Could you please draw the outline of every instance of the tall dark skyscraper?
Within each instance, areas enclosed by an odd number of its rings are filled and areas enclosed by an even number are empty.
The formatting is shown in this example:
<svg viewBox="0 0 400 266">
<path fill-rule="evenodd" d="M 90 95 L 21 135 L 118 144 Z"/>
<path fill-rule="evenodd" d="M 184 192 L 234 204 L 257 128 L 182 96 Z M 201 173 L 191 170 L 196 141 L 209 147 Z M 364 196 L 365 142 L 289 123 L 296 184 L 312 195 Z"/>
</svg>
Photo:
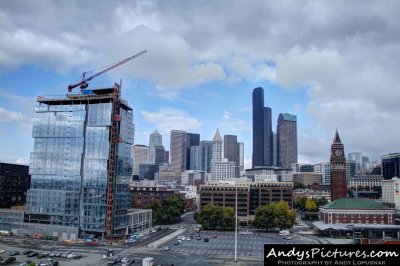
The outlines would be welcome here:
<svg viewBox="0 0 400 266">
<path fill-rule="evenodd" d="M 382 174 L 384 179 L 387 180 L 391 179 L 394 177 L 399 177 L 400 175 L 400 153 L 390 153 L 392 154 L 387 154 L 382 156 L 382 164 L 381 162 L 382 168 Z"/>
<path fill-rule="evenodd" d="M 253 90 L 252 98 L 253 100 L 253 153 L 252 164 L 253 168 L 257 166 L 273 166 L 273 143 L 272 120 L 272 112 L 270 107 L 264 107 L 264 91 L 262 87 L 258 87 Z"/>
<path fill-rule="evenodd" d="M 239 148 L 236 135 L 224 135 L 224 140 L 223 144 L 224 150 L 224 158 L 228 159 L 228 161 L 235 162 L 239 165 L 239 153 L 238 148 Z"/>
<path fill-rule="evenodd" d="M 186 170 L 189 170 L 190 168 L 191 157 L 190 156 L 190 148 L 193 146 L 199 146 L 200 142 L 200 134 L 192 133 L 187 133 L 187 141 L 186 161 Z"/>
<path fill-rule="evenodd" d="M 295 115 L 288 114 L 287 112 L 283 114 L 279 114 L 277 125 L 277 164 L 279 167 L 290 168 L 292 163 L 297 163 L 297 119 Z"/>
</svg>

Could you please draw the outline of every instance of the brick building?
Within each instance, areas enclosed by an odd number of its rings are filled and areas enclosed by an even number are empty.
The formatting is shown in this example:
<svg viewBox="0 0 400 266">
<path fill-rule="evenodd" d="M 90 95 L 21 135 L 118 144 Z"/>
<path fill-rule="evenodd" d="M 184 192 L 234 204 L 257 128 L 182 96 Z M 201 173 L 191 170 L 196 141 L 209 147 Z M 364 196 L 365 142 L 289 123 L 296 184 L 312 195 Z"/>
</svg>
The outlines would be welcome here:
<svg viewBox="0 0 400 266">
<path fill-rule="evenodd" d="M 292 197 L 293 187 L 293 182 L 271 182 L 259 183 L 255 182 L 213 181 L 200 186 L 199 192 L 200 196 L 200 210 L 206 205 L 210 203 L 223 207 L 231 207 L 235 209 L 236 192 L 237 190 L 238 212 L 238 218 L 242 223 L 246 223 L 254 218 L 256 208 L 269 203 L 283 201 L 287 202 L 291 209 L 293 206 L 293 201 Z"/>
</svg>

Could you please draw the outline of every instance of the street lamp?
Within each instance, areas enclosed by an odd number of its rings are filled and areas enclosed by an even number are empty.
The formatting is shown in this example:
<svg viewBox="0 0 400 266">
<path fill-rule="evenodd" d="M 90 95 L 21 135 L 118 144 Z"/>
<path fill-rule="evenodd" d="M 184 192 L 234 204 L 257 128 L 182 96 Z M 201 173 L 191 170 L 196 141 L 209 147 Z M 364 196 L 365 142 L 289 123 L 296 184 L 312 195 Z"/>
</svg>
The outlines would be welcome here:
<svg viewBox="0 0 400 266">
<path fill-rule="evenodd" d="M 235 184 L 235 190 L 236 194 L 235 199 L 235 207 L 236 211 L 235 212 L 235 255 L 234 262 L 237 262 L 237 237 L 238 221 L 238 197 L 237 184 Z"/>
</svg>

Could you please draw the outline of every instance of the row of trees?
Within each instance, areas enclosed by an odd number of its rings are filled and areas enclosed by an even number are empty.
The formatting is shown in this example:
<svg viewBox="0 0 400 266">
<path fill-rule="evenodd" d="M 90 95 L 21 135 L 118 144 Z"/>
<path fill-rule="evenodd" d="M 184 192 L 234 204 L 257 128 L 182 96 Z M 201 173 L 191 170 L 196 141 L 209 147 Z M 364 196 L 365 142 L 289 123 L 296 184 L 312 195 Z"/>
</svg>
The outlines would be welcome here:
<svg viewBox="0 0 400 266">
<path fill-rule="evenodd" d="M 328 201 L 325 197 L 317 198 L 309 198 L 305 196 L 301 197 L 294 202 L 294 207 L 300 209 L 301 211 L 305 211 L 312 212 L 318 211 L 319 207 L 320 207 L 327 204 L 329 202 Z"/>
<path fill-rule="evenodd" d="M 227 207 L 222 207 L 212 204 L 207 204 L 196 216 L 197 221 L 202 225 L 203 229 L 210 230 L 234 230 L 235 226 L 235 213 L 233 208 Z"/>
<path fill-rule="evenodd" d="M 252 224 L 254 227 L 268 230 L 278 228 L 282 229 L 291 228 L 295 223 L 295 212 L 291 210 L 286 202 L 276 202 L 259 207 L 256 209 L 255 218 Z M 222 207 L 212 204 L 207 204 L 194 218 L 201 224 L 204 229 L 211 230 L 235 230 L 235 213 L 233 208 L 227 207 Z"/>
<path fill-rule="evenodd" d="M 181 216 L 184 212 L 185 203 L 183 198 L 178 195 L 173 195 L 165 201 L 162 206 L 158 200 L 156 200 L 149 205 L 145 207 L 148 209 L 152 209 L 152 216 L 154 224 L 170 224 L 175 223 L 180 221 Z"/>
</svg>

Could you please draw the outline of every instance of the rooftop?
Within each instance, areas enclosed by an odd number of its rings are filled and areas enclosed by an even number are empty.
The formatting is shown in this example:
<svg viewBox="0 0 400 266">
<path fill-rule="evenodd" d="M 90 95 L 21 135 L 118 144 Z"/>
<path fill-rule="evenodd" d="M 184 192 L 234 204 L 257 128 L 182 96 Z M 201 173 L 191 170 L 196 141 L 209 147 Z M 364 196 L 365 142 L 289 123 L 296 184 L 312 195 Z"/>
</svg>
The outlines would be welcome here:
<svg viewBox="0 0 400 266">
<path fill-rule="evenodd" d="M 342 198 L 334 201 L 324 206 L 323 207 L 323 208 L 328 209 L 389 209 L 388 207 L 373 200 L 362 198 Z"/>
</svg>

